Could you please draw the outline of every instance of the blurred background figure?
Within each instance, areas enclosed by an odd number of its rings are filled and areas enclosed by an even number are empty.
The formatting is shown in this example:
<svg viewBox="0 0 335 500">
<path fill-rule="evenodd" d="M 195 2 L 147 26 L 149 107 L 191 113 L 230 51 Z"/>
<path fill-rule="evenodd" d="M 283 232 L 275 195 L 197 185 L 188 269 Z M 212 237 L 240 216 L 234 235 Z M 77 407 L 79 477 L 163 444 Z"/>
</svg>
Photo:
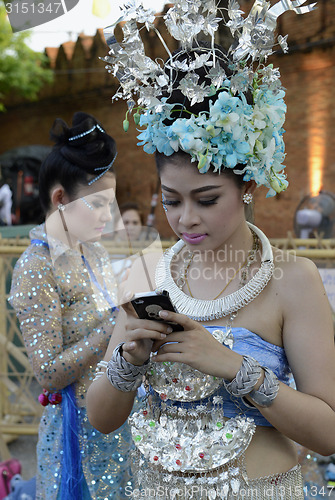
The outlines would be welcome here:
<svg viewBox="0 0 335 500">
<path fill-rule="evenodd" d="M 335 193 L 328 191 L 320 190 L 320 192 L 315 196 L 308 195 L 303 198 L 297 208 L 294 217 L 294 227 L 295 233 L 298 238 L 315 238 L 317 234 L 322 238 L 333 238 L 335 235 Z"/>
<path fill-rule="evenodd" d="M 110 223 L 110 228 L 114 223 L 114 230 L 111 229 L 113 245 L 112 246 L 113 251 L 111 257 L 114 275 L 117 282 L 120 283 L 126 279 L 128 270 L 131 266 L 133 262 L 143 250 L 147 248 L 153 243 L 158 245 L 157 249 L 161 249 L 159 236 L 156 230 L 151 226 L 144 224 L 145 217 L 139 205 L 136 202 L 131 201 L 121 204 L 118 208 L 118 213 L 114 212 L 114 221 Z M 108 238 L 108 230 L 106 234 Z"/>
<path fill-rule="evenodd" d="M 119 207 L 120 211 L 121 218 L 118 222 L 116 229 L 125 229 L 127 237 L 130 241 L 135 241 L 143 238 L 142 231 L 144 222 L 142 213 L 137 203 L 133 202 L 126 202 Z"/>
<path fill-rule="evenodd" d="M 12 225 L 12 217 L 11 213 L 12 205 L 12 192 L 9 186 L 6 182 L 2 176 L 1 167 L 0 168 L 0 225 Z"/>
</svg>

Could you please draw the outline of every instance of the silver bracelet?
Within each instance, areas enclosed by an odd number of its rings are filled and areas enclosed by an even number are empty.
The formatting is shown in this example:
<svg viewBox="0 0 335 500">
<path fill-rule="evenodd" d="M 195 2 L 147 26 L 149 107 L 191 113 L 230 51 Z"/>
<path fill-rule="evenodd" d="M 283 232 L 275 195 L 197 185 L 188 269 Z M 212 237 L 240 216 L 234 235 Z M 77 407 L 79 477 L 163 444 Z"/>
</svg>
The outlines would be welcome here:
<svg viewBox="0 0 335 500">
<path fill-rule="evenodd" d="M 123 343 L 118 344 L 114 350 L 112 357 L 108 363 L 106 374 L 109 381 L 115 388 L 123 392 L 129 392 L 134 391 L 141 385 L 143 376 L 146 372 L 149 362 L 149 360 L 141 366 L 137 366 L 125 360 L 121 353 Z"/>
<path fill-rule="evenodd" d="M 225 388 L 231 395 L 239 397 L 248 394 L 252 391 L 258 380 L 261 374 L 261 367 L 259 363 L 253 358 L 244 354 L 242 364 L 234 379 L 230 382 L 224 382 Z"/>
<path fill-rule="evenodd" d="M 98 361 L 96 368 L 95 375 L 95 379 L 94 377 L 93 382 L 97 380 L 103 376 L 106 371 L 109 363 L 103 360 L 99 362 Z"/>
<path fill-rule="evenodd" d="M 278 393 L 280 385 L 277 376 L 273 372 L 273 371 L 266 367 L 262 367 L 264 371 L 264 380 L 260 387 L 256 390 L 250 392 L 249 396 L 253 402 L 262 407 L 268 407 L 272 404 Z"/>
</svg>

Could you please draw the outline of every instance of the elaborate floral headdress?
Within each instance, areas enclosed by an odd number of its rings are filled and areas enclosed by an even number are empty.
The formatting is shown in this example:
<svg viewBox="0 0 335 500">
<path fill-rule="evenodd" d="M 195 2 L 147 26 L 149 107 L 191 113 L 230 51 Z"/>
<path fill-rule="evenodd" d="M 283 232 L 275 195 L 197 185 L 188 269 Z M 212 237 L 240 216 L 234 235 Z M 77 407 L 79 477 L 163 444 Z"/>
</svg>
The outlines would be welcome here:
<svg viewBox="0 0 335 500">
<path fill-rule="evenodd" d="M 276 19 L 287 10 L 292 10 L 298 14 L 304 14 L 314 9 L 316 4 L 301 7 L 305 0 L 281 0 L 271 7 L 265 0 L 256 0 L 248 16 L 244 18 L 236 0 L 229 0 L 228 9 L 219 9 L 216 0 L 177 0 L 163 17 L 168 31 L 180 44 L 180 50 L 172 54 L 162 36 L 155 26 L 155 15 L 153 9 L 145 9 L 139 0 L 130 0 L 122 9 L 123 16 L 113 25 L 103 30 L 110 49 L 109 55 L 103 59 L 109 64 L 105 67 L 119 79 L 120 86 L 113 99 L 121 98 L 127 101 L 128 109 L 124 125 L 125 130 L 129 128 L 128 113 L 133 113 L 135 124 L 146 128 L 137 137 L 147 153 L 161 152 L 168 156 L 179 150 L 190 153 L 192 161 L 196 161 L 200 172 L 206 172 L 212 164 L 215 171 L 238 166 L 236 173 L 242 174 L 244 180 L 254 180 L 259 185 L 264 185 L 269 188 L 267 196 L 272 196 L 286 189 L 288 184 L 284 170 L 284 154 L 283 127 L 286 110 L 284 99 L 285 92 L 281 86 L 279 70 L 265 64 L 277 41 L 283 51 L 287 53 L 286 37 L 275 37 Z M 168 58 L 163 64 L 161 60 L 153 60 L 145 54 L 144 45 L 140 37 L 140 29 L 153 30 L 167 51 Z M 214 43 L 215 34 L 221 21 L 230 29 L 234 42 L 226 54 L 216 50 Z M 184 103 L 188 101 L 191 107 L 208 99 L 208 110 L 193 113 Z M 122 21 L 123 43 L 118 43 L 114 35 L 115 26 Z M 207 47 L 197 42 L 201 32 L 212 40 Z M 169 99 L 176 90 L 180 93 L 182 102 L 176 103 Z M 205 78 L 199 81 L 199 67 L 205 70 Z M 252 96 L 251 103 L 245 98 L 248 94 Z M 226 10 L 229 20 L 225 20 L 223 16 Z"/>
</svg>

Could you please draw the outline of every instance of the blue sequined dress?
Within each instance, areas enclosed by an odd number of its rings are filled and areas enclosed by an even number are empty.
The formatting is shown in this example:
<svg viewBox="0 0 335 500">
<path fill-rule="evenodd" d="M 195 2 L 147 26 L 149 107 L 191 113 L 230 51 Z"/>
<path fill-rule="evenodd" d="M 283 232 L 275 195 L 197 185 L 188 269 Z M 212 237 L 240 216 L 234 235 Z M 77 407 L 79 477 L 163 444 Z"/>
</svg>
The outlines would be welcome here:
<svg viewBox="0 0 335 500">
<path fill-rule="evenodd" d="M 13 273 L 11 293 L 9 301 L 16 311 L 27 352 L 37 380 L 43 387 L 47 381 L 50 392 L 63 392 L 63 403 L 46 406 L 40 422 L 37 452 L 37 500 L 51 500 L 66 497 L 61 493 L 62 467 L 66 447 L 63 442 L 64 398 L 69 387 L 73 387 L 77 429 L 78 454 L 81 458 L 82 486 L 82 500 L 90 499 L 97 500 L 113 499 L 117 500 L 125 498 L 125 486 L 132 483 L 128 460 L 129 450 L 132 446 L 127 422 L 115 433 L 108 435 L 101 434 L 91 426 L 86 415 L 85 396 L 88 385 L 93 379 L 97 362 L 102 359 L 108 344 L 111 329 L 115 322 L 115 314 L 98 284 L 92 277 L 80 253 L 47 236 L 44 224 L 33 229 L 30 234 L 32 243 L 18 260 Z M 99 243 L 84 243 L 82 252 L 94 273 L 101 278 L 111 297 L 115 297 L 116 285 L 108 254 Z M 84 364 L 82 352 L 91 350 L 90 362 Z"/>
</svg>

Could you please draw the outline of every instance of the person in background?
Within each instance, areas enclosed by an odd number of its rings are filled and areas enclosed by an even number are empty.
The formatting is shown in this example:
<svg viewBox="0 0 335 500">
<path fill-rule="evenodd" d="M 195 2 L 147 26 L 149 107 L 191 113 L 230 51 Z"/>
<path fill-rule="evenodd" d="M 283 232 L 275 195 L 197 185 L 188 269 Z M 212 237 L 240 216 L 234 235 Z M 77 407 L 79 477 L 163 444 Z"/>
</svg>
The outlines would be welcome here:
<svg viewBox="0 0 335 500">
<path fill-rule="evenodd" d="M 88 385 L 93 380 L 97 363 L 102 359 L 113 332 L 117 313 L 117 285 L 108 254 L 100 242 L 107 223 L 111 220 L 111 207 L 114 201 L 116 182 L 113 166 L 117 155 L 115 140 L 104 129 L 100 122 L 85 112 L 76 112 L 70 127 L 62 119 L 56 119 L 51 130 L 51 138 L 56 144 L 41 166 L 39 180 L 40 201 L 46 215 L 45 222 L 30 232 L 31 244 L 18 260 L 13 273 L 9 302 L 15 309 L 26 348 L 36 378 L 43 389 L 39 399 L 45 409 L 40 423 L 37 452 L 36 500 L 100 500 L 104 498 L 124 499 L 124 486 L 132 483 L 129 473 L 128 454 L 131 442 L 127 426 L 115 434 L 105 436 L 94 429 L 88 421 L 85 406 L 85 396 Z"/>
<path fill-rule="evenodd" d="M 127 202 L 119 206 L 123 226 L 126 231 L 128 237 L 130 241 L 135 241 L 141 239 L 141 234 L 142 228 L 144 224 L 143 215 L 139 208 L 138 204 L 134 202 Z"/>
<path fill-rule="evenodd" d="M 1 167 L 0 170 L 0 225 L 12 225 L 12 216 L 11 212 L 12 206 L 12 192 L 9 186 L 6 182 L 1 175 Z"/>
</svg>

